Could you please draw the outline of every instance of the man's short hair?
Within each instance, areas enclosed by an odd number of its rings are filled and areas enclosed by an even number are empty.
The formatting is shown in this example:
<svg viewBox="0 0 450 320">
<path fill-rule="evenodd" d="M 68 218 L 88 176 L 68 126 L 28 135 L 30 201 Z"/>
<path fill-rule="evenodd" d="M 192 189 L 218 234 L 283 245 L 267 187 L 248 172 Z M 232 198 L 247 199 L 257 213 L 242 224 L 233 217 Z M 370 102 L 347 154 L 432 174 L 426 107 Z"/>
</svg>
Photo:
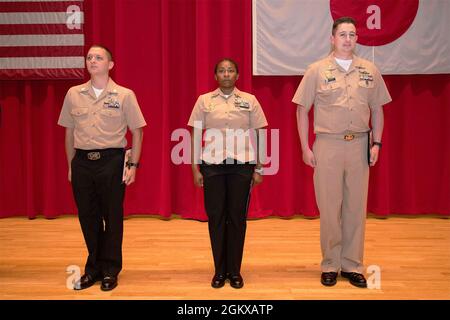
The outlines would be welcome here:
<svg viewBox="0 0 450 320">
<path fill-rule="evenodd" d="M 96 44 L 92 45 L 89 49 L 90 50 L 92 48 L 100 48 L 105 50 L 107 56 L 109 61 L 114 61 L 113 58 L 113 56 L 111 50 L 110 50 L 106 47 L 102 45 Z"/>
<path fill-rule="evenodd" d="M 354 25 L 356 29 L 356 22 L 353 18 L 349 17 L 341 17 L 337 19 L 336 19 L 333 24 L 332 31 L 332 35 L 335 35 L 335 33 L 339 25 L 345 23 L 349 23 Z"/>
</svg>

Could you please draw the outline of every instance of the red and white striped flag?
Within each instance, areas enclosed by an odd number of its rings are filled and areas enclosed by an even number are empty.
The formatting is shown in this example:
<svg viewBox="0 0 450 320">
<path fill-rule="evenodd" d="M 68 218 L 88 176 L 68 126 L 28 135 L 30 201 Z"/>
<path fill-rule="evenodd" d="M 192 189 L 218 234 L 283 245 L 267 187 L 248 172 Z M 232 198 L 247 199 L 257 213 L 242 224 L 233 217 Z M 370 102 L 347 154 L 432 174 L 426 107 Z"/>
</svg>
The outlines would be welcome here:
<svg viewBox="0 0 450 320">
<path fill-rule="evenodd" d="M 51 0 L 44 1 L 36 0 L 0 0 L 0 80 L 51 79 L 78 79 L 84 77 L 84 68 L 85 60 L 84 55 L 83 0 L 73 1 Z"/>
</svg>

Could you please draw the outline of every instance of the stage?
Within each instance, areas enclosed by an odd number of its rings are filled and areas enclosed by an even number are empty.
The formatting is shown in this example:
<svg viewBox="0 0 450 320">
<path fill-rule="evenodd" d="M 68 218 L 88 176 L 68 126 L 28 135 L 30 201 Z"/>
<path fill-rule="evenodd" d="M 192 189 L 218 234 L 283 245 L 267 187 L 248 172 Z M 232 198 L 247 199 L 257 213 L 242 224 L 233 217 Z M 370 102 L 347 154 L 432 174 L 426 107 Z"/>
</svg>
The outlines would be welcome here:
<svg viewBox="0 0 450 320">
<path fill-rule="evenodd" d="M 335 287 L 324 287 L 320 282 L 320 272 L 319 219 L 294 218 L 290 219 L 271 218 L 248 221 L 242 272 L 246 286 L 239 290 L 231 288 L 228 283 L 221 289 L 210 288 L 210 281 L 213 275 L 213 263 L 210 248 L 207 223 L 177 218 L 166 220 L 150 216 L 131 216 L 126 219 L 123 246 L 123 269 L 119 277 L 119 286 L 111 292 L 101 292 L 99 283 L 83 291 L 75 291 L 68 288 L 78 265 L 82 271 L 87 254 L 78 221 L 76 216 L 62 216 L 55 219 L 39 218 L 32 220 L 23 217 L 0 219 L 0 299 L 49 300 L 104 300 L 113 299 L 178 300 L 309 300 L 362 299 L 367 300 L 450 299 L 450 219 L 435 217 L 406 217 L 396 216 L 385 219 L 369 217 L 366 226 L 365 256 L 366 276 L 372 289 L 355 288 L 340 276 Z"/>
</svg>

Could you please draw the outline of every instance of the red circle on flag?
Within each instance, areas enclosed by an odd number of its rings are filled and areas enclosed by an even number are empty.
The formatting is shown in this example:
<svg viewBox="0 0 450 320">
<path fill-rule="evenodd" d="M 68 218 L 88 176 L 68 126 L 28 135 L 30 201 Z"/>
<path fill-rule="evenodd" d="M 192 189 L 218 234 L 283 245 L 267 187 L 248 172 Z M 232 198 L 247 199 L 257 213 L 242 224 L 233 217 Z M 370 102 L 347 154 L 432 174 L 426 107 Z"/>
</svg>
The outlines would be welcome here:
<svg viewBox="0 0 450 320">
<path fill-rule="evenodd" d="M 399 38 L 410 27 L 416 16 L 420 0 L 330 0 L 330 10 L 334 20 L 344 16 L 351 17 L 355 20 L 357 25 L 358 43 L 363 45 L 372 46 L 380 46 L 391 42 Z"/>
</svg>

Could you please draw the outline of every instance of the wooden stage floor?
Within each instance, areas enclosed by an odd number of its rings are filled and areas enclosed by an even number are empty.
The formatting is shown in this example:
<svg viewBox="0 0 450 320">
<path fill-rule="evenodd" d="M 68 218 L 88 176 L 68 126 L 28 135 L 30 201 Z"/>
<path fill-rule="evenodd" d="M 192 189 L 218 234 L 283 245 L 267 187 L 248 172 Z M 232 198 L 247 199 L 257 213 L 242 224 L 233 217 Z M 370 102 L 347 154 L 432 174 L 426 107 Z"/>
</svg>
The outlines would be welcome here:
<svg viewBox="0 0 450 320">
<path fill-rule="evenodd" d="M 61 300 L 95 299 L 204 300 L 227 300 L 231 299 L 260 300 L 320 300 L 339 299 L 397 300 L 410 299 L 450 299 L 450 219 L 431 217 L 391 217 L 387 219 L 368 218 L 366 230 L 365 266 L 371 271 L 366 274 L 371 280 L 372 289 L 362 289 L 351 286 L 345 279 L 339 278 L 336 287 L 323 287 L 319 281 L 320 273 L 319 219 L 294 218 L 290 219 L 271 218 L 249 221 L 248 225 L 242 272 L 245 283 L 244 289 L 236 290 L 227 285 L 220 289 L 210 288 L 210 281 L 213 274 L 213 265 L 208 234 L 207 223 L 181 219 L 162 220 L 152 216 L 135 216 L 126 218 L 123 249 L 124 263 L 117 288 L 110 292 L 102 292 L 97 284 L 83 291 L 74 291 L 67 288 L 68 279 L 71 275 L 67 269 L 76 270 L 75 266 L 80 266 L 82 272 L 86 254 L 86 250 L 77 218 L 72 215 L 50 220 L 40 218 L 32 220 L 23 217 L 0 219 L 0 300 L 16 299 Z M 381 271 L 375 275 L 372 270 Z"/>
</svg>

